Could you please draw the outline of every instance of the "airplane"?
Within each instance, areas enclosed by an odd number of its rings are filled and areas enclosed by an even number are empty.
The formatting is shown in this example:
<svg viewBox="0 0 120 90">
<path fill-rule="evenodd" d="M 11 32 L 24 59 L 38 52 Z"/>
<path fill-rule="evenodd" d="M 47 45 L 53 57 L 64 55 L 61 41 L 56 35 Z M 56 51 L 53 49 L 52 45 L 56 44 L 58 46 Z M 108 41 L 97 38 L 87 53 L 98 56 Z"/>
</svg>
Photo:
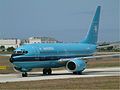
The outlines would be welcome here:
<svg viewBox="0 0 120 90">
<path fill-rule="evenodd" d="M 85 39 L 78 43 L 39 43 L 29 44 L 23 45 L 19 47 L 15 50 L 11 56 L 10 61 L 13 65 L 13 68 L 18 71 L 22 72 L 22 77 L 27 77 L 28 75 L 27 71 L 28 72 L 30 71 L 34 68 L 43 68 L 43 75 L 48 75 L 52 74 L 52 68 L 66 67 L 67 70 L 73 72 L 73 74 L 82 74 L 82 73 L 85 69 L 87 64 L 86 60 L 89 59 L 95 58 L 96 57 L 92 55 L 95 53 L 97 46 L 98 34 L 99 22 L 100 16 L 101 6 L 98 6 L 96 10 L 95 17 L 94 15 L 93 20 L 89 30 L 88 31 L 87 35 L 86 35 Z"/>
</svg>

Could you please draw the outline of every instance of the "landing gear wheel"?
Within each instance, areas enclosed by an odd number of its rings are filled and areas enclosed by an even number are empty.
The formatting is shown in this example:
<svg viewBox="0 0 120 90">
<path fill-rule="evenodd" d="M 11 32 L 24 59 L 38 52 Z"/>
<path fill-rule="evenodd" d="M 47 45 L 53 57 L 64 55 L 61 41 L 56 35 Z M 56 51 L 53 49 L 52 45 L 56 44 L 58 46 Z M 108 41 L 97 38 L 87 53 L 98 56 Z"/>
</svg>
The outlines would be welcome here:
<svg viewBox="0 0 120 90">
<path fill-rule="evenodd" d="M 50 67 L 48 70 L 48 75 L 51 75 L 52 73 L 52 71 Z"/>
<path fill-rule="evenodd" d="M 43 69 L 43 75 L 46 75 L 47 74 L 47 70 L 45 69 Z"/>
<path fill-rule="evenodd" d="M 51 75 L 52 73 L 52 72 L 51 68 L 44 68 L 43 71 L 43 75 Z"/>
<path fill-rule="evenodd" d="M 28 76 L 27 72 L 23 72 L 22 75 L 22 77 L 27 77 Z"/>
<path fill-rule="evenodd" d="M 82 71 L 75 71 L 77 72 L 73 72 L 73 74 L 82 75 Z"/>
</svg>

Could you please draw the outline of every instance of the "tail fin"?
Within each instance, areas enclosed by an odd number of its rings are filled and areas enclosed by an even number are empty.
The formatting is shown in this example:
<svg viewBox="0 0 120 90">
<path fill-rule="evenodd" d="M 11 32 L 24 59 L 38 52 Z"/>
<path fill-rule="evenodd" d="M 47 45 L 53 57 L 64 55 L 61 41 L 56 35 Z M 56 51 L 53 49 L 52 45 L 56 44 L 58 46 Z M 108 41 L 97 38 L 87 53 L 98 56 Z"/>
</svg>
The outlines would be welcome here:
<svg viewBox="0 0 120 90">
<path fill-rule="evenodd" d="M 96 44 L 98 39 L 98 30 L 99 26 L 100 12 L 101 6 L 98 6 L 94 17 L 89 31 L 88 32 L 86 37 L 85 40 L 82 41 L 83 43 Z"/>
</svg>

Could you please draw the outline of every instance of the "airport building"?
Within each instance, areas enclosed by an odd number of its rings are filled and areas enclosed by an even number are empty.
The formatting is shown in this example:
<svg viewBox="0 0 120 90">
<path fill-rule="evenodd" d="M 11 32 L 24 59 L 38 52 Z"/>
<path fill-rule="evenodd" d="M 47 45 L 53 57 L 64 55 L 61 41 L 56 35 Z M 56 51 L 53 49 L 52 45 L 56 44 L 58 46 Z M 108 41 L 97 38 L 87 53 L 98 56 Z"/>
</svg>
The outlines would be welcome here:
<svg viewBox="0 0 120 90">
<path fill-rule="evenodd" d="M 49 37 L 32 37 L 28 38 L 28 39 L 23 41 L 24 44 L 28 44 L 37 43 L 58 43 L 59 41 L 53 38 Z"/>
<path fill-rule="evenodd" d="M 12 47 L 16 48 L 20 46 L 21 40 L 20 39 L 12 38 L 3 38 L 5 39 L 0 39 L 0 46 L 4 46 L 7 50 L 8 47 Z"/>
<path fill-rule="evenodd" d="M 112 43 L 111 46 L 113 46 L 114 49 L 119 49 L 120 51 L 120 41 L 118 42 Z"/>
<path fill-rule="evenodd" d="M 23 44 L 27 44 L 40 43 L 58 43 L 59 41 L 53 38 L 49 37 L 30 37 L 30 38 L 22 40 L 14 38 L 6 38 L 0 39 L 0 47 L 3 46 L 5 47 L 6 50 L 9 46 L 10 47 L 16 48 Z M 0 49 L 0 51 L 1 51 L 1 50 Z"/>
</svg>

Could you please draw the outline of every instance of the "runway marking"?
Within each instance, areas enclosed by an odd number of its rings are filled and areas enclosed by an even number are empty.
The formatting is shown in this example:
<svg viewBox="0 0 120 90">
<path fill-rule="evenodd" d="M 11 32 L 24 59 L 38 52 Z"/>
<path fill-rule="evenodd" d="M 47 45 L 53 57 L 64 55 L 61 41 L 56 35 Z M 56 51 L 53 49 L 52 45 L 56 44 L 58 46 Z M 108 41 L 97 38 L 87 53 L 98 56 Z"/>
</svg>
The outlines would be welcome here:
<svg viewBox="0 0 120 90">
<path fill-rule="evenodd" d="M 110 68 L 102 68 L 86 69 L 83 73 L 83 75 L 74 75 L 70 72 L 69 72 L 66 70 L 53 71 L 53 74 L 51 75 L 42 75 L 42 72 L 29 72 L 29 76 L 27 77 L 22 77 L 20 73 L 16 74 L 0 74 L 0 83 L 13 82 L 28 81 L 44 80 L 58 79 L 62 79 L 75 78 L 80 78 L 91 77 L 95 77 L 110 76 L 120 76 L 120 67 L 114 67 Z"/>
<path fill-rule="evenodd" d="M 7 68 L 7 66 L 0 66 L 0 70 L 6 70 Z"/>
</svg>

